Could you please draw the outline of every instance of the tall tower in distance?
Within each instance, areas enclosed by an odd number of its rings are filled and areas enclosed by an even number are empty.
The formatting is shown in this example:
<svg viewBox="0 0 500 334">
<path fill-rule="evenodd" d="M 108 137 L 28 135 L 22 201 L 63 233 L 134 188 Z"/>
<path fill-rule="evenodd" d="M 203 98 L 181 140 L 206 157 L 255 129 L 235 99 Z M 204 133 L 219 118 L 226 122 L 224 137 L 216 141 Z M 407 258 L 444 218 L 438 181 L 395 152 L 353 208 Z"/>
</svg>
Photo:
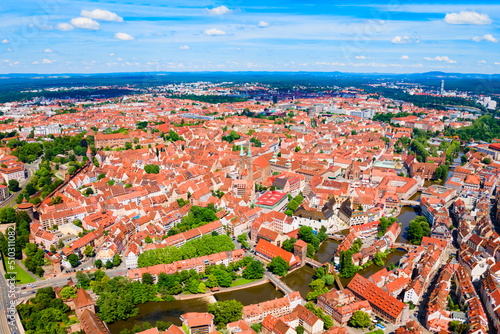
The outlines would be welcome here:
<svg viewBox="0 0 500 334">
<path fill-rule="evenodd" d="M 442 80 L 441 83 L 440 95 L 444 95 L 444 80 Z"/>
</svg>

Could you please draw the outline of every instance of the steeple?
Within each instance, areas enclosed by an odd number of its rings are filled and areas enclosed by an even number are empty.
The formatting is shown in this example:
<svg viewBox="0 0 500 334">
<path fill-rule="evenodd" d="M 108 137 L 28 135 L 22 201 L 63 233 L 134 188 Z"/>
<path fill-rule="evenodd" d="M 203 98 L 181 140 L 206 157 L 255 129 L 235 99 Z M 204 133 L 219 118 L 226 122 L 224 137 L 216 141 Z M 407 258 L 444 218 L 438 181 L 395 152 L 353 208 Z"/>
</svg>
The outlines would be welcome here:
<svg viewBox="0 0 500 334">
<path fill-rule="evenodd" d="M 272 159 L 269 161 L 272 163 L 277 163 L 277 154 L 275 149 Z"/>
<path fill-rule="evenodd" d="M 243 145 L 241 145 L 240 150 L 240 155 L 238 156 L 243 157 L 245 156 Z"/>
<path fill-rule="evenodd" d="M 251 158 L 252 157 L 251 150 L 251 142 L 249 142 L 248 145 L 247 157 Z"/>
</svg>

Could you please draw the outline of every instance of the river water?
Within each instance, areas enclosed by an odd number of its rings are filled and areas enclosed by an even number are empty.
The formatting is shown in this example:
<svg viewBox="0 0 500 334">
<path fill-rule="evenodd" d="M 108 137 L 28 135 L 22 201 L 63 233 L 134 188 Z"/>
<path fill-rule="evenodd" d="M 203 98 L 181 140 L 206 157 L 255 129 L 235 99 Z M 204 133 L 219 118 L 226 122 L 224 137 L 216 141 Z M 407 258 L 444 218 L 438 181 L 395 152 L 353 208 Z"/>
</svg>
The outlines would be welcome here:
<svg viewBox="0 0 500 334">
<path fill-rule="evenodd" d="M 172 323 L 178 325 L 182 325 L 179 316 L 187 312 L 206 312 L 209 302 L 209 298 L 196 298 L 187 300 L 170 302 L 150 302 L 138 305 L 139 313 L 137 316 L 110 324 L 108 326 L 112 334 L 118 334 L 125 328 L 131 329 L 134 325 L 146 322 L 153 324 L 159 320 Z M 213 295 L 219 301 L 235 299 L 239 301 L 244 305 L 253 304 L 282 297 L 283 293 L 278 290 L 271 283 L 267 283 L 262 285 L 230 292 L 223 292 Z M 290 273 L 282 280 L 292 289 L 300 292 L 304 299 L 310 290 L 309 283 L 314 279 L 315 269 L 307 265 Z M 320 245 L 320 247 L 314 258 L 321 263 L 332 262 L 334 254 L 340 242 L 334 240 L 328 239 Z M 401 251 L 396 251 L 388 255 L 386 262 L 386 267 L 391 262 L 396 264 L 405 252 Z M 382 268 L 373 264 L 359 272 L 363 277 L 368 277 Z M 349 283 L 350 279 L 341 279 L 342 283 L 345 287 Z M 411 219 L 408 212 L 408 224 Z M 336 287 L 335 283 L 330 288 Z"/>
<path fill-rule="evenodd" d="M 112 334 L 118 334 L 125 328 L 131 329 L 134 325 L 148 322 L 153 325 L 159 320 L 167 322 L 171 322 L 176 325 L 181 325 L 180 316 L 187 312 L 206 312 L 209 302 L 209 298 L 195 298 L 181 301 L 165 302 L 150 302 L 138 305 L 139 313 L 137 316 L 110 324 L 108 326 Z M 244 305 L 253 304 L 277 298 L 283 297 L 285 295 L 277 289 L 270 282 L 262 285 L 245 289 L 229 292 L 216 293 L 215 298 L 220 301 L 235 299 L 239 301 Z"/>
<path fill-rule="evenodd" d="M 401 225 L 401 232 L 398 238 L 397 242 L 402 243 L 406 243 L 407 241 L 407 236 L 409 225 L 411 220 L 418 216 L 420 209 L 417 207 L 407 206 L 403 206 L 400 213 L 397 217 L 398 221 Z"/>
</svg>

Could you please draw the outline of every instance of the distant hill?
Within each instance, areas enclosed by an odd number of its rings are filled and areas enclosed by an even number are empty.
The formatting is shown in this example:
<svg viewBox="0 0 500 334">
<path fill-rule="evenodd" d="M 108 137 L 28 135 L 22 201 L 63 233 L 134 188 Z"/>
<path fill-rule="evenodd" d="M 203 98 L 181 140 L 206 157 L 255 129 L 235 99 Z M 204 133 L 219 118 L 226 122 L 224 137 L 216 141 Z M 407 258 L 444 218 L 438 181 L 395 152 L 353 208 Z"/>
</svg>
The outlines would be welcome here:
<svg viewBox="0 0 500 334">
<path fill-rule="evenodd" d="M 67 73 L 63 74 L 38 74 L 34 73 L 24 74 L 16 73 L 0 75 L 0 92 L 13 91 L 51 87 L 60 87 L 108 85 L 132 85 L 138 87 L 145 87 L 173 83 L 202 81 L 221 82 L 258 82 L 278 85 L 284 89 L 291 89 L 295 86 L 314 87 L 320 86 L 361 87 L 366 84 L 385 82 L 410 82 L 438 88 L 444 78 L 446 90 L 457 90 L 488 94 L 500 94 L 500 75 L 449 73 L 435 71 L 422 73 L 404 74 L 363 73 L 321 72 L 149 72 L 86 74 Z"/>
</svg>

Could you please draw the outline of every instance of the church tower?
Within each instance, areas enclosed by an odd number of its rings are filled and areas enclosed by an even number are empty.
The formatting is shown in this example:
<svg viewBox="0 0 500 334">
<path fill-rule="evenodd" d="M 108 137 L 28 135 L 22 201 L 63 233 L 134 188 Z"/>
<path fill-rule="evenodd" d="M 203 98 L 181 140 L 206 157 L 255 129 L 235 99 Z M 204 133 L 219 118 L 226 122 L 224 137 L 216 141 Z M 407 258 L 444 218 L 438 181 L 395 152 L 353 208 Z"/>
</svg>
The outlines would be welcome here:
<svg viewBox="0 0 500 334">
<path fill-rule="evenodd" d="M 248 148 L 246 161 L 247 171 L 248 172 L 247 175 L 248 180 L 254 181 L 253 180 L 253 164 L 251 150 L 251 142 L 248 143 Z"/>
<path fill-rule="evenodd" d="M 149 140 L 153 138 L 152 133 L 152 129 L 150 125 L 148 125 L 146 129 L 147 129 L 147 139 Z"/>
<path fill-rule="evenodd" d="M 245 168 L 245 154 L 243 145 L 242 144 L 240 148 L 239 161 L 239 170 L 240 178 L 242 178 L 243 172 Z"/>
</svg>

